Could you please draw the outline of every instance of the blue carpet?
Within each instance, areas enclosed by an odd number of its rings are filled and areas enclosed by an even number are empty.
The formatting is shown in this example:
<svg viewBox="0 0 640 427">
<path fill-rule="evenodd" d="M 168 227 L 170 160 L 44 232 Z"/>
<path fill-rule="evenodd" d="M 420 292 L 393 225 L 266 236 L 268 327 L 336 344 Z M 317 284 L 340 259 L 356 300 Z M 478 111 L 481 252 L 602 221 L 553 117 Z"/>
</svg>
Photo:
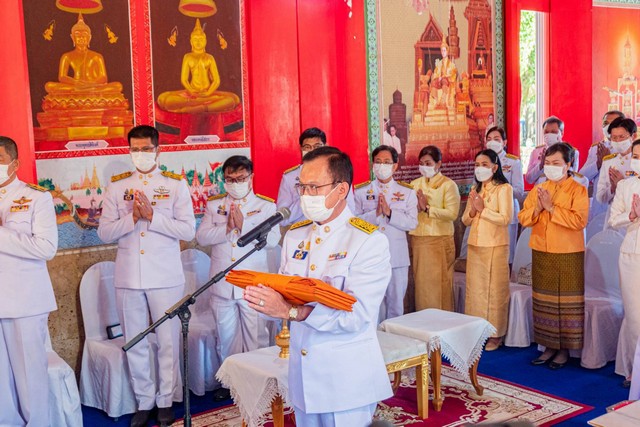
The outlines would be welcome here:
<svg viewBox="0 0 640 427">
<path fill-rule="evenodd" d="M 621 387 L 623 378 L 615 374 L 613 362 L 600 369 L 590 370 L 580 367 L 578 359 L 570 359 L 566 366 L 554 372 L 545 366 L 532 366 L 529 361 L 536 358 L 539 353 L 534 345 L 528 348 L 516 348 L 500 347 L 497 351 L 483 353 L 479 367 L 480 373 L 508 381 L 594 407 L 593 410 L 558 424 L 558 426 L 585 426 L 587 421 L 605 413 L 605 407 L 628 398 L 628 390 Z M 118 421 L 113 420 L 101 411 L 93 408 L 83 407 L 84 426 L 107 426 L 112 427 L 129 426 L 131 415 L 120 417 Z M 231 401 L 213 403 L 212 392 L 201 397 L 192 395 L 192 415 L 232 403 Z M 184 415 L 183 405 L 175 403 L 174 407 L 177 418 Z"/>
</svg>

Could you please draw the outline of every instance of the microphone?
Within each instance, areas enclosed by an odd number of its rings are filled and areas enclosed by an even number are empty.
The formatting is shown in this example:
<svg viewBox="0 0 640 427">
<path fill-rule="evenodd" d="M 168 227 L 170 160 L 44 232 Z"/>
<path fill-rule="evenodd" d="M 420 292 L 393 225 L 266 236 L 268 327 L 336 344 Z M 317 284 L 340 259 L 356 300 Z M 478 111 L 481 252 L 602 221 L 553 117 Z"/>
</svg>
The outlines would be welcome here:
<svg viewBox="0 0 640 427">
<path fill-rule="evenodd" d="M 265 234 L 275 226 L 281 222 L 289 218 L 291 214 L 290 209 L 283 207 L 278 209 L 275 214 L 268 218 L 238 239 L 237 244 L 239 247 L 243 247 L 247 245 L 260 236 L 260 235 Z"/>
</svg>

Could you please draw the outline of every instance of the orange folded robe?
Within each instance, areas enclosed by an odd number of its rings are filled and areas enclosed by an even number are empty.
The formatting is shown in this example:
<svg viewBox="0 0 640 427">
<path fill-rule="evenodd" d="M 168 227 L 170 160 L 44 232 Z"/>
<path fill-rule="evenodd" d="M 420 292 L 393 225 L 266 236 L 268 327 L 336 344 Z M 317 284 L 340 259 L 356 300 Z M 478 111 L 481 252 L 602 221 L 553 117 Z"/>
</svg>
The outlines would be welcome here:
<svg viewBox="0 0 640 427">
<path fill-rule="evenodd" d="M 352 305 L 357 301 L 354 297 L 339 290 L 318 279 L 295 276 L 290 276 L 246 270 L 233 270 L 227 274 L 226 279 L 229 283 L 244 289 L 248 286 L 255 286 L 262 284 L 273 289 L 279 293 L 289 302 L 295 305 L 299 305 L 311 302 L 317 302 L 332 308 L 347 311 L 352 311 Z"/>
</svg>

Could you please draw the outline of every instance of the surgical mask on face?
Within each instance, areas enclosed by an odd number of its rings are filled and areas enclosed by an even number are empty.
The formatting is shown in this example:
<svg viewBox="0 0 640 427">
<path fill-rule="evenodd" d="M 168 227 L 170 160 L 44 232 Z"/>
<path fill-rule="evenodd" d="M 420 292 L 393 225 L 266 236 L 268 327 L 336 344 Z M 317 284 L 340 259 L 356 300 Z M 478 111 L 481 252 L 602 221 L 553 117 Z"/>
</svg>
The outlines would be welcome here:
<svg viewBox="0 0 640 427">
<path fill-rule="evenodd" d="M 476 179 L 480 182 L 484 182 L 491 179 L 493 176 L 493 172 L 491 168 L 481 166 L 477 166 L 474 171 Z"/>
<path fill-rule="evenodd" d="M 630 138 L 627 139 L 623 141 L 611 141 L 611 143 L 612 151 L 616 153 L 622 153 L 628 150 L 631 146 L 632 142 Z"/>
<path fill-rule="evenodd" d="M 334 187 L 327 195 L 316 195 L 314 196 L 305 194 L 300 197 L 300 203 L 301 209 L 306 218 L 315 222 L 320 222 L 324 221 L 330 217 L 336 207 L 328 208 L 325 206 L 326 197 L 338 187 Z"/>
<path fill-rule="evenodd" d="M 224 183 L 224 187 L 226 192 L 234 199 L 240 199 L 244 198 L 250 192 L 249 183 L 247 180 L 247 182 L 229 183 Z"/>
<path fill-rule="evenodd" d="M 419 165 L 419 170 L 422 176 L 429 179 L 436 175 L 435 167 L 431 166 Z"/>
<path fill-rule="evenodd" d="M 544 174 L 548 180 L 553 181 L 559 181 L 564 177 L 565 173 L 565 167 L 563 166 L 548 165 L 544 165 Z"/>
<path fill-rule="evenodd" d="M 607 140 L 611 139 L 610 138 L 610 134 L 608 132 L 609 125 L 607 125 L 602 128 L 604 138 Z"/>
<path fill-rule="evenodd" d="M 500 153 L 503 149 L 503 145 L 504 144 L 499 141 L 495 140 L 489 140 L 486 145 L 488 150 L 489 149 L 496 153 Z"/>
<path fill-rule="evenodd" d="M 137 170 L 144 172 L 150 171 L 152 169 L 156 166 L 156 160 L 157 152 L 132 152 L 131 155 L 132 161 Z"/>
<path fill-rule="evenodd" d="M 11 165 L 15 160 L 6 165 L 0 165 L 0 184 L 2 184 L 9 180 L 13 175 L 15 171 L 10 175 L 8 174 L 8 170 Z"/>
<path fill-rule="evenodd" d="M 374 163 L 373 168 L 373 172 L 377 179 L 384 181 L 390 178 L 393 174 L 393 164 L 388 164 Z"/>
<path fill-rule="evenodd" d="M 640 159 L 631 159 L 630 166 L 631 170 L 636 173 L 637 176 L 640 176 Z"/>
<path fill-rule="evenodd" d="M 561 142 L 561 134 L 549 133 L 545 134 L 544 135 L 544 142 L 545 142 L 547 146 L 551 146 L 559 142 Z"/>
</svg>

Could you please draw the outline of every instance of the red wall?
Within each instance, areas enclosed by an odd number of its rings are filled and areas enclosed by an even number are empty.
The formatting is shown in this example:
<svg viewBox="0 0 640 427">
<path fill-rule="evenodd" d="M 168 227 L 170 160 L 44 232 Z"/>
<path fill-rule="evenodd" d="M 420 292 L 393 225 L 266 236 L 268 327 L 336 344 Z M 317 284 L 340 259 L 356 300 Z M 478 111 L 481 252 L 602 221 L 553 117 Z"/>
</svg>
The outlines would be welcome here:
<svg viewBox="0 0 640 427">
<path fill-rule="evenodd" d="M 356 181 L 368 178 L 368 130 L 367 119 L 365 34 L 363 1 L 354 0 L 353 15 L 349 18 L 349 9 L 343 1 L 296 0 L 280 0 L 275 8 L 272 0 L 245 0 L 247 19 L 247 36 L 250 95 L 249 122 L 256 176 L 256 191 L 275 197 L 283 170 L 301 162 L 298 138 L 300 131 L 316 125 L 326 131 L 329 143 L 350 153 L 356 173 Z M 3 47 L 0 51 L 0 63 L 4 64 L 0 84 L 3 101 L 0 107 L 0 134 L 12 137 L 20 144 L 21 178 L 30 181 L 36 180 L 28 81 L 21 2 L 10 1 L 4 6 L 0 18 L 0 26 L 4 31 Z M 140 37 L 139 31 L 134 28 L 134 37 Z"/>
<path fill-rule="evenodd" d="M 511 152 L 519 152 L 519 132 L 519 108 L 520 102 L 518 40 L 520 9 L 549 12 L 548 56 L 549 64 L 549 77 L 546 82 L 549 100 L 548 110 L 550 115 L 556 115 L 565 121 L 565 140 L 580 150 L 580 164 L 584 163 L 591 143 L 592 115 L 592 46 L 592 19 L 591 14 L 592 0 L 507 0 L 505 6 L 506 64 L 506 92 L 507 130 Z"/>
</svg>

